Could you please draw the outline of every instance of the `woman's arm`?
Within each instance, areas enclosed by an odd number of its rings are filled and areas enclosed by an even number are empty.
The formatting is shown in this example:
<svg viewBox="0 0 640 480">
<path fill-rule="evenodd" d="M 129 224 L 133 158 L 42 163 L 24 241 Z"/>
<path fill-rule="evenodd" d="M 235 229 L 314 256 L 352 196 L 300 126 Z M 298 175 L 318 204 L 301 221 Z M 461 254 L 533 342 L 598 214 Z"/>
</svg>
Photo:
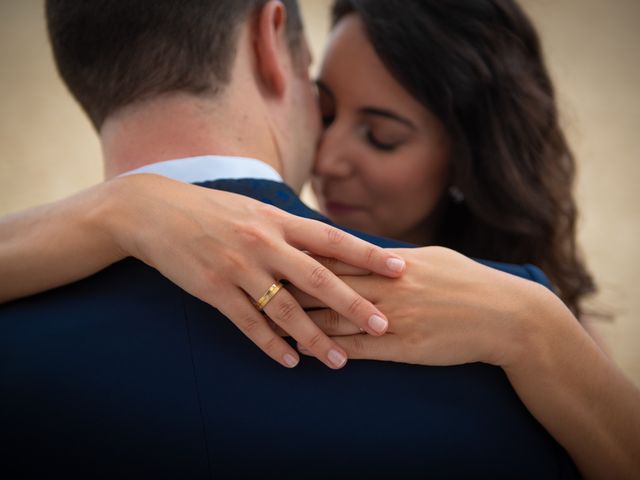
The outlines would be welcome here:
<svg viewBox="0 0 640 480">
<path fill-rule="evenodd" d="M 106 183 L 60 201 L 0 218 L 0 303 L 34 294 L 82 279 L 128 256 L 99 221 L 100 213 L 105 211 L 103 203 L 109 199 L 112 184 Z"/>
<path fill-rule="evenodd" d="M 640 392 L 622 373 L 612 361 L 597 345 L 558 298 L 542 290 L 532 292 L 528 311 L 523 310 L 521 319 L 523 331 L 521 355 L 503 367 L 512 385 L 528 409 L 570 454 L 586 478 L 602 479 L 617 478 L 640 478 Z"/>
<path fill-rule="evenodd" d="M 276 208 L 240 195 L 185 184 L 154 175 L 144 174 L 114 179 L 63 201 L 7 217 L 0 224 L 0 301 L 5 301 L 55 287 L 86 277 L 127 256 L 133 256 L 153 267 L 188 292 L 220 310 L 266 353 L 284 366 L 293 367 L 298 361 L 298 353 L 277 335 L 249 298 L 258 299 L 272 283 L 284 278 L 301 289 L 319 298 L 373 335 L 380 335 L 387 327 L 370 319 L 385 319 L 380 311 L 303 251 L 307 250 L 392 276 L 401 275 L 404 262 L 395 255 L 320 222 L 296 217 Z M 284 287 L 264 310 L 273 322 L 309 348 L 322 361 L 331 368 L 340 368 L 346 360 L 346 353 L 313 323 Z"/>
<path fill-rule="evenodd" d="M 311 313 L 312 318 L 348 352 L 350 358 L 384 360 L 426 365 L 452 365 L 476 362 L 484 362 L 502 367 L 525 406 L 568 452 L 586 478 L 609 479 L 640 478 L 640 392 L 599 348 L 557 296 L 543 286 L 484 266 L 450 250 L 434 247 L 396 251 L 407 259 L 406 273 L 397 280 L 385 279 L 336 263 L 331 267 L 360 294 L 371 299 L 391 319 L 388 334 L 378 338 L 360 334 L 355 328 L 327 309 Z M 304 307 L 319 307 L 322 303 L 298 292 L 297 297 Z"/>
</svg>

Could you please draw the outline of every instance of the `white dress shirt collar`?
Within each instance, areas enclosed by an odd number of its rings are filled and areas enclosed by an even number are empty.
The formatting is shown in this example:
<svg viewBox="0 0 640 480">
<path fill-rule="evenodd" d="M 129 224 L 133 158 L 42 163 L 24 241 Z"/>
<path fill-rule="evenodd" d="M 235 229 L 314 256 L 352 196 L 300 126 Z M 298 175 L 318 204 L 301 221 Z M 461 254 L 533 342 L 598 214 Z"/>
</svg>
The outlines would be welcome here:
<svg viewBox="0 0 640 480">
<path fill-rule="evenodd" d="M 250 158 L 213 155 L 207 155 L 159 162 L 148 165 L 123 173 L 122 176 L 140 173 L 153 173 L 187 183 L 198 183 L 223 179 L 238 179 L 247 178 L 267 180 L 278 182 L 283 182 L 281 175 L 274 169 L 263 161 Z"/>
</svg>

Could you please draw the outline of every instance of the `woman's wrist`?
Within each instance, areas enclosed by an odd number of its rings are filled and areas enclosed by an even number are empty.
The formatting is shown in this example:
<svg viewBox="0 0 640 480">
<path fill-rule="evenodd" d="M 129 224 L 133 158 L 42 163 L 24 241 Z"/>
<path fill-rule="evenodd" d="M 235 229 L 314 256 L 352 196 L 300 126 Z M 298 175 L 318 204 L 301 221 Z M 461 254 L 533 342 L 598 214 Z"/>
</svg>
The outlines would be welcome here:
<svg viewBox="0 0 640 480">
<path fill-rule="evenodd" d="M 80 217 L 88 235 L 96 239 L 101 253 L 109 259 L 112 263 L 132 255 L 131 249 L 127 242 L 135 228 L 136 223 L 130 201 L 127 201 L 127 191 L 124 187 L 125 183 L 119 178 L 104 182 L 88 192 L 88 197 L 84 203 L 84 214 Z"/>
</svg>

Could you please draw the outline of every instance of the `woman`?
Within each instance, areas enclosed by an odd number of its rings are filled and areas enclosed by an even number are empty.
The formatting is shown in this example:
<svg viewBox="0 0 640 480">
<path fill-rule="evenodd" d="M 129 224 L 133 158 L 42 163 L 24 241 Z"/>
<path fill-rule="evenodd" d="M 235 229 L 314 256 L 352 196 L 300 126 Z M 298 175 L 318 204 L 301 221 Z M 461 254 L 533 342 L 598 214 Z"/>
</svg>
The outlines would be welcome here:
<svg viewBox="0 0 640 480">
<path fill-rule="evenodd" d="M 543 63 L 536 34 L 523 13 L 510 1 L 463 2 L 459 1 L 386 2 L 338 0 L 334 7 L 334 30 L 319 82 L 325 130 L 319 149 L 314 188 L 326 213 L 340 224 L 423 245 L 443 245 L 467 255 L 515 263 L 533 263 L 543 268 L 568 306 L 579 316 L 581 299 L 595 288 L 575 249 L 575 206 L 570 192 L 574 163 L 557 121 L 552 88 Z M 487 268 L 447 249 L 429 248 L 396 251 L 411 267 L 393 283 L 393 295 L 389 295 L 388 281 L 341 263 L 331 266 L 353 288 L 374 302 L 392 321 L 387 336 L 366 336 L 325 309 L 312 313 L 313 318 L 354 358 L 377 358 L 417 364 L 446 365 L 480 361 L 502 366 L 527 408 L 569 452 L 586 476 L 630 477 L 637 470 L 638 394 L 599 350 L 560 301 L 543 288 Z M 6 270 L 26 294 L 83 277 L 129 254 L 157 267 L 188 291 L 204 291 L 206 276 L 218 266 L 203 263 L 210 252 L 195 252 L 188 239 L 196 233 L 178 222 L 179 215 L 166 217 L 166 197 L 215 226 L 199 206 L 221 194 L 158 179 L 122 178 L 65 203 L 5 222 L 4 230 L 32 227 L 60 236 L 73 231 L 74 223 L 94 226 L 79 243 L 41 254 L 49 263 L 37 262 Z M 168 257 L 144 238 L 137 238 L 133 225 L 99 217 L 82 224 L 83 202 L 93 196 L 98 204 L 115 191 L 122 195 L 124 218 L 148 218 L 148 225 L 159 224 L 153 237 L 166 236 Z M 16 246 L 8 261 L 28 255 L 49 242 L 38 239 Z M 212 228 L 208 233 L 224 249 L 233 244 L 233 235 Z M 66 224 L 43 225 L 46 215 L 60 216 L 74 214 Z M 290 287 L 304 306 L 319 307 L 323 304 Z M 139 196 L 141 181 L 163 185 L 160 194 L 149 185 L 143 198 Z M 33 279 L 39 269 L 57 278 Z M 243 199 L 226 211 L 242 210 Z M 127 195 L 127 182 L 135 183 Z"/>
</svg>

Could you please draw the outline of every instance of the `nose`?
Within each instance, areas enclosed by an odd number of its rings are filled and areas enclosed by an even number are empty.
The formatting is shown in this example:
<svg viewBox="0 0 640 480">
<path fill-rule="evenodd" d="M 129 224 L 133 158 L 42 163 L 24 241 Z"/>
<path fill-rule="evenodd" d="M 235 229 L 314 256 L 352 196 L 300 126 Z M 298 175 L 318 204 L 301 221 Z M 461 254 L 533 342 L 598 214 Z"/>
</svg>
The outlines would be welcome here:
<svg viewBox="0 0 640 480">
<path fill-rule="evenodd" d="M 353 173 L 354 165 L 349 156 L 349 137 L 340 125 L 335 122 L 325 127 L 321 135 L 313 173 L 317 176 L 332 177 L 347 177 Z"/>
</svg>

